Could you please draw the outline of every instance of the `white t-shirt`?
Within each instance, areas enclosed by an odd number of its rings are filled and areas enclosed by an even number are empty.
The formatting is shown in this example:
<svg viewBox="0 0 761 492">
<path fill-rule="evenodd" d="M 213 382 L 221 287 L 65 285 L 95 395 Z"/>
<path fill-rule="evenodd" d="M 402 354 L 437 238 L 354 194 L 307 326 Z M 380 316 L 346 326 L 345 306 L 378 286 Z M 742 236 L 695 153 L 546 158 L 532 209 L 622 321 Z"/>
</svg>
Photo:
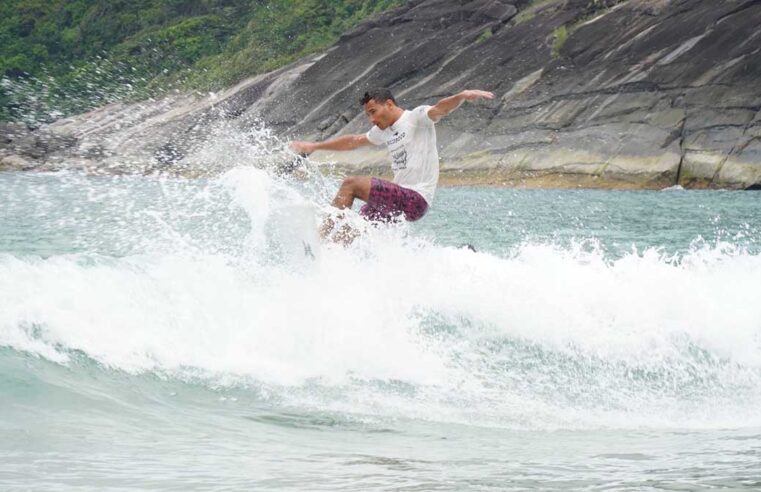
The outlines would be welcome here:
<svg viewBox="0 0 761 492">
<path fill-rule="evenodd" d="M 393 182 L 420 193 L 429 205 L 432 203 L 439 176 L 439 162 L 434 122 L 428 117 L 428 111 L 432 106 L 425 105 L 409 110 L 405 110 L 398 120 L 384 131 L 375 125 L 366 135 L 369 141 L 375 145 L 386 144 L 391 160 L 391 165 L 394 176 Z"/>
</svg>

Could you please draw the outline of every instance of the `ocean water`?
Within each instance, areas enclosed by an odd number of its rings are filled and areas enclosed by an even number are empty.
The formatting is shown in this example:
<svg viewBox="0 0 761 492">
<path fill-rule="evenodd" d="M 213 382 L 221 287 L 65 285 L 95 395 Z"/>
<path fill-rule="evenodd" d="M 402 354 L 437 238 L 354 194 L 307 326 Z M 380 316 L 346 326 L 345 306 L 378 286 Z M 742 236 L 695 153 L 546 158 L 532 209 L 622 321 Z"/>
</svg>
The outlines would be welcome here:
<svg viewBox="0 0 761 492">
<path fill-rule="evenodd" d="M 352 245 L 322 244 L 315 260 L 285 252 L 278 239 L 304 233 L 276 217 L 284 207 L 313 203 L 319 220 L 337 183 L 329 179 L 286 180 L 251 167 L 238 167 L 208 179 L 15 173 L 0 176 L 0 490 L 644 490 L 761 489 L 761 195 L 751 192 L 665 190 L 637 192 L 484 188 L 441 188 L 430 214 L 418 223 L 368 227 L 350 213 L 344 219 L 363 233 Z"/>
</svg>

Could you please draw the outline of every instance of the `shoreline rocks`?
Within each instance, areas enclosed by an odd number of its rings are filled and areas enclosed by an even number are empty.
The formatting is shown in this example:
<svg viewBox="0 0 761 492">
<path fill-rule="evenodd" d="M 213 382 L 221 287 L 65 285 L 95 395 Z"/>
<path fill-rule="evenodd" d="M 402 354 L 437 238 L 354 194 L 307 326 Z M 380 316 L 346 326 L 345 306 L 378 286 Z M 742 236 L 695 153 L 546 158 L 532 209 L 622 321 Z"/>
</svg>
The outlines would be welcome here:
<svg viewBox="0 0 761 492">
<path fill-rule="evenodd" d="M 107 172 L 169 172 L 194 175 L 215 173 L 230 162 L 215 162 L 204 149 L 231 132 L 245 133 L 262 122 L 279 137 L 320 139 L 369 129 L 356 98 L 370 86 L 389 86 L 403 107 L 434 103 L 440 98 L 468 87 L 491 90 L 499 96 L 493 101 L 465 105 L 437 125 L 444 184 L 457 181 L 514 186 L 576 186 L 610 188 L 665 188 L 676 184 L 689 188 L 753 189 L 761 186 L 761 29 L 761 1 L 716 2 L 711 0 L 450 0 L 415 0 L 367 21 L 342 36 L 333 47 L 270 73 L 255 76 L 215 96 L 177 95 L 159 101 L 112 105 L 41 128 L 20 147 L 0 139 L 0 169 L 15 166 L 67 166 L 70 162 Z M 369 169 L 387 169 L 385 154 L 374 149 L 344 153 L 315 153 L 315 161 L 334 162 L 333 170 L 356 173 Z"/>
</svg>

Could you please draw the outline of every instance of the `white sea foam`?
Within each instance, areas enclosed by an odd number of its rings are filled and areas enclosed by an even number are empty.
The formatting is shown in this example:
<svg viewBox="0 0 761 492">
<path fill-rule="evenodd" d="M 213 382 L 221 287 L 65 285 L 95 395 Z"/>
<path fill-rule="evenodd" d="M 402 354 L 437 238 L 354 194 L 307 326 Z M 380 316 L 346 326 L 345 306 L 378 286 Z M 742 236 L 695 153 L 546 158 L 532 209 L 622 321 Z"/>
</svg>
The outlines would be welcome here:
<svg viewBox="0 0 761 492">
<path fill-rule="evenodd" d="M 415 386 L 435 402 L 460 390 L 466 399 L 482 397 L 494 413 L 497 402 L 508 413 L 518 395 L 500 380 L 510 369 L 510 360 L 498 369 L 480 343 L 484 340 L 522 342 L 551 353 L 564 353 L 606 364 L 626 364 L 655 371 L 699 371 L 698 378 L 729 378 L 758 397 L 760 388 L 761 313 L 755 300 L 761 276 L 761 257 L 699 250 L 675 265 L 652 253 L 633 254 L 611 264 L 600 257 L 527 244 L 508 259 L 392 238 L 372 245 L 372 255 L 359 249 L 326 248 L 319 270 L 301 274 L 270 266 L 243 269 L 221 257 L 141 256 L 92 264 L 70 257 L 24 260 L 6 256 L 0 260 L 0 344 L 63 362 L 70 350 L 78 350 L 108 366 L 134 372 L 149 370 L 181 374 L 185 369 L 202 370 L 210 375 L 249 379 L 276 385 L 300 385 L 311 380 L 323 385 L 346 385 L 355 380 L 397 381 Z M 424 330 L 424 318 L 434 313 L 441 325 L 455 327 L 456 335 L 443 336 Z M 685 353 L 686 340 L 712 356 L 703 366 Z M 654 395 L 632 395 L 631 405 L 657 397 L 663 388 L 657 388 Z M 522 395 L 535 402 L 523 410 L 552 404 L 532 394 Z M 680 383 L 678 375 L 668 375 L 659 384 Z M 564 371 L 562 366 L 548 364 L 547 371 Z M 666 398 L 680 398 L 676 387 Z M 649 391 L 636 385 L 625 391 Z M 525 377 L 542 376 L 541 368 Z M 610 398 L 622 398 L 612 387 Z"/>
<path fill-rule="evenodd" d="M 202 376 L 218 384 L 258 384 L 281 389 L 289 402 L 338 411 L 522 427 L 741 426 L 761 424 L 755 408 L 761 401 L 761 310 L 756 298 L 761 290 L 761 257 L 727 245 L 699 246 L 676 258 L 654 250 L 636 251 L 612 261 L 600 251 L 525 243 L 503 257 L 446 247 L 412 236 L 404 226 L 366 228 L 363 237 L 350 247 L 326 244 L 314 269 L 295 269 L 267 258 L 265 225 L 273 207 L 305 198 L 258 170 L 246 169 L 229 172 L 219 182 L 250 220 L 250 254 L 239 257 L 192 248 L 131 255 L 121 258 L 84 254 L 37 257 L 0 256 L 0 345 L 66 364 L 75 350 L 109 367 L 135 373 L 154 371 L 177 378 Z"/>
</svg>

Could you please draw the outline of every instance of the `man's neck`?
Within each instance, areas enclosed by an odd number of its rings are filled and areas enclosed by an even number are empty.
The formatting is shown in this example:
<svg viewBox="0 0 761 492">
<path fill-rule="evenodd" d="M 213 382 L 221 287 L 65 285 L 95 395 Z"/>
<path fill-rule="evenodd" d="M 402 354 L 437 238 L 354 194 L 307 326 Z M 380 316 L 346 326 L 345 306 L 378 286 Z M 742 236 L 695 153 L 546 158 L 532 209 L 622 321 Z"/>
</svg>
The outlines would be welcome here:
<svg viewBox="0 0 761 492">
<path fill-rule="evenodd" d="M 393 119 L 390 124 L 389 126 L 392 126 L 397 123 L 399 119 L 400 119 L 404 112 L 404 108 L 398 107 L 394 110 L 393 115 Z"/>
</svg>

